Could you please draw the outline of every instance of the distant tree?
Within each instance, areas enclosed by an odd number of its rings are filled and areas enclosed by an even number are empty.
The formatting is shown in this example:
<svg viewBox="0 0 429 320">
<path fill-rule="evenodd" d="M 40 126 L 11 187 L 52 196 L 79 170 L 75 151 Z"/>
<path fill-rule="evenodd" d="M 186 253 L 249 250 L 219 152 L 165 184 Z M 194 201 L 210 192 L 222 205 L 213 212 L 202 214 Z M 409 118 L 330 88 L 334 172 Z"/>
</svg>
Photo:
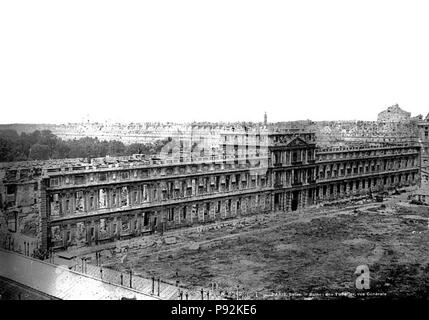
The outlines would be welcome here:
<svg viewBox="0 0 429 320">
<path fill-rule="evenodd" d="M 170 138 L 156 141 L 152 143 L 134 143 L 127 146 L 119 141 L 99 141 L 97 138 L 87 137 L 71 140 L 62 140 L 48 130 L 36 131 L 29 133 L 22 132 L 19 136 L 15 130 L 0 130 L 0 162 L 20 161 L 29 160 L 36 160 L 68 158 L 86 158 L 103 157 L 107 155 L 118 156 L 130 155 L 139 153 L 149 155 L 159 153 L 164 146 L 172 139 Z"/>
<path fill-rule="evenodd" d="M 38 130 L 35 131 L 30 134 L 30 137 L 32 144 L 38 143 L 36 142 L 40 141 L 41 137 L 41 132 Z"/>
<path fill-rule="evenodd" d="M 38 141 L 39 144 L 47 145 L 52 153 L 56 146 L 60 139 L 49 130 L 42 130 L 41 133 L 40 138 Z"/>
<path fill-rule="evenodd" d="M 139 154 L 145 154 L 149 151 L 150 147 L 148 144 L 137 143 L 133 143 L 129 145 L 128 145 L 126 150 L 126 154 L 128 155 Z"/>
<path fill-rule="evenodd" d="M 9 140 L 2 137 L 0 137 L 0 161 L 3 162 L 7 162 L 14 161 L 13 156 L 13 143 Z"/>
<path fill-rule="evenodd" d="M 9 140 L 15 140 L 19 139 L 19 136 L 16 130 L 8 129 L 4 129 L 6 130 L 0 130 L 0 135 L 4 138 L 5 138 Z"/>
<path fill-rule="evenodd" d="M 125 146 L 122 142 L 114 140 L 115 141 L 109 141 L 108 152 L 109 155 L 113 156 L 117 156 L 124 155 L 126 147 Z"/>
<path fill-rule="evenodd" d="M 52 152 L 51 157 L 57 159 L 66 158 L 70 158 L 70 146 L 65 141 L 59 140 L 56 145 L 56 146 Z"/>
<path fill-rule="evenodd" d="M 45 145 L 37 143 L 31 147 L 29 155 L 30 160 L 46 160 L 50 158 L 50 149 L 48 145 Z"/>
</svg>

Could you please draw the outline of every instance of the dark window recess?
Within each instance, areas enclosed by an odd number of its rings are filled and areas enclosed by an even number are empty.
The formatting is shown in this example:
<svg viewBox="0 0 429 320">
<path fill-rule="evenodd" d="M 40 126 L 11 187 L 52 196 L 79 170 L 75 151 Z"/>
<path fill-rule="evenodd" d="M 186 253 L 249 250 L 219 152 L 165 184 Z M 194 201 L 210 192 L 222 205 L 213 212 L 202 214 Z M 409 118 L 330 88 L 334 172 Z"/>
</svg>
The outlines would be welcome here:
<svg viewBox="0 0 429 320">
<path fill-rule="evenodd" d="M 10 194 L 15 194 L 16 190 L 16 185 L 8 185 L 7 188 L 7 194 L 12 195 Z"/>
<path fill-rule="evenodd" d="M 24 170 L 24 169 L 20 171 L 20 177 L 21 179 L 25 179 L 29 177 L 29 170 Z"/>
<path fill-rule="evenodd" d="M 172 208 L 171 210 L 170 208 L 168 215 L 168 219 L 169 221 L 173 221 L 174 219 L 174 208 Z"/>
<path fill-rule="evenodd" d="M 12 232 L 16 232 L 17 230 L 17 213 L 13 213 L 8 216 L 8 231 Z"/>
<path fill-rule="evenodd" d="M 84 176 L 82 175 L 78 175 L 76 176 L 75 177 L 75 184 L 84 184 L 85 182 Z"/>
<path fill-rule="evenodd" d="M 6 180 L 8 180 L 15 179 L 16 177 L 17 171 L 15 170 L 10 170 L 6 172 Z"/>
</svg>

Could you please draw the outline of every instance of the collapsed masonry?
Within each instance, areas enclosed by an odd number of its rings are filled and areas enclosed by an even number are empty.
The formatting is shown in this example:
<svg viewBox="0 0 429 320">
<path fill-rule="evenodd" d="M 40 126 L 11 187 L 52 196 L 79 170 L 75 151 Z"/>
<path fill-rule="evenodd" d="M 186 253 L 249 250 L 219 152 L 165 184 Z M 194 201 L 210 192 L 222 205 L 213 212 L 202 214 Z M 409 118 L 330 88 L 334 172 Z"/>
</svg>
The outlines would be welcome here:
<svg viewBox="0 0 429 320">
<path fill-rule="evenodd" d="M 421 167 L 421 181 L 420 188 L 413 193 L 412 198 L 413 201 L 418 204 L 429 205 L 429 171 L 425 168 Z"/>
<path fill-rule="evenodd" d="M 378 116 L 377 120 L 379 121 L 386 122 L 408 122 L 411 118 L 411 113 L 403 110 L 400 108 L 398 104 L 389 107 L 385 110 L 379 113 Z"/>
</svg>

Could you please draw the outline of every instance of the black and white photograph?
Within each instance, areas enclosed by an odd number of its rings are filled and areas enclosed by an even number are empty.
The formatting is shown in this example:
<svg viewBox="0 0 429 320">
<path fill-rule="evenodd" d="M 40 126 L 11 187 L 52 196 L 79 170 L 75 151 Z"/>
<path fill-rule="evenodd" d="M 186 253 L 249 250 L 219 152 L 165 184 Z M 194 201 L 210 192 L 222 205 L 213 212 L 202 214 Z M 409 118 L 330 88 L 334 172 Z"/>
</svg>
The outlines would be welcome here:
<svg viewBox="0 0 429 320">
<path fill-rule="evenodd" d="M 0 1 L 0 300 L 152 300 L 151 305 L 164 303 L 163 311 L 170 319 L 203 318 L 229 315 L 262 316 L 257 302 L 315 301 L 320 302 L 429 300 L 429 2 L 402 0 L 203 1 L 24 0 Z"/>
</svg>

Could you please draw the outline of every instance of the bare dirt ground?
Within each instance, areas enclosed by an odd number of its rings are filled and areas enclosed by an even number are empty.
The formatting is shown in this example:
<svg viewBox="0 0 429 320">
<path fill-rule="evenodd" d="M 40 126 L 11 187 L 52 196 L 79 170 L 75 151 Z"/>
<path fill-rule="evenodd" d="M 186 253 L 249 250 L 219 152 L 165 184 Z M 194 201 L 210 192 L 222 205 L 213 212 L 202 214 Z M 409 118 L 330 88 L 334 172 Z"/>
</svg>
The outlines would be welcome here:
<svg viewBox="0 0 429 320">
<path fill-rule="evenodd" d="M 129 248 L 126 256 L 114 253 L 103 259 L 103 265 L 122 271 L 132 269 L 134 273 L 147 277 L 155 276 L 173 282 L 179 280 L 181 284 L 194 288 L 209 288 L 213 282 L 218 284 L 218 289 L 225 297 L 266 299 L 311 298 L 321 299 L 357 295 L 362 292 L 355 288 L 356 267 L 363 264 L 370 268 L 370 289 L 365 292 L 367 297 L 382 297 L 393 298 L 400 297 L 429 298 L 429 206 L 408 205 L 404 194 L 389 199 L 382 203 L 372 202 L 340 208 L 314 208 L 298 213 L 280 213 L 249 217 L 221 227 L 212 226 L 210 231 L 198 232 L 194 229 L 170 235 L 174 241 L 168 245 L 165 240 L 154 240 L 144 247 Z"/>
</svg>

